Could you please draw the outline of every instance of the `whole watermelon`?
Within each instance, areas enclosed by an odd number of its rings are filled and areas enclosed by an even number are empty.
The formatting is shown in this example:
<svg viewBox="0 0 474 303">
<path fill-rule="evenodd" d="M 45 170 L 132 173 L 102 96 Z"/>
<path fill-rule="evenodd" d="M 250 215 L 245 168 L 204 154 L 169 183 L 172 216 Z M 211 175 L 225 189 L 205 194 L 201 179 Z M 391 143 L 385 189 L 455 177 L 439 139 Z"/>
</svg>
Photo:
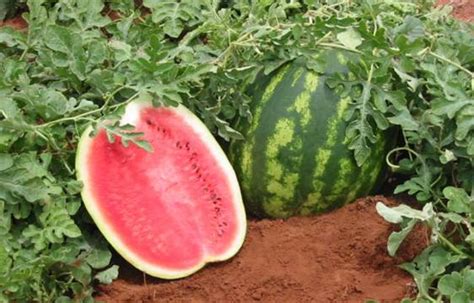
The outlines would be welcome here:
<svg viewBox="0 0 474 303">
<path fill-rule="evenodd" d="M 328 76 L 336 72 L 346 72 L 345 57 L 340 53 L 326 52 L 319 59 L 326 63 L 325 73 L 317 73 L 307 69 L 303 62 L 296 61 L 286 64 L 269 77 L 257 80 L 251 92 L 253 96 L 252 109 L 253 118 L 251 122 L 238 127 L 246 139 L 232 142 L 230 146 L 229 155 L 239 178 L 247 210 L 252 216 L 263 217 L 284 218 L 295 215 L 307 215 L 322 212 L 339 207 L 371 192 L 379 183 L 385 163 L 384 159 L 389 143 L 383 133 L 377 133 L 378 140 L 371 157 L 360 168 L 356 164 L 352 151 L 348 149 L 345 133 L 347 122 L 343 119 L 351 101 L 349 98 L 340 98 L 326 83 Z"/>
</svg>

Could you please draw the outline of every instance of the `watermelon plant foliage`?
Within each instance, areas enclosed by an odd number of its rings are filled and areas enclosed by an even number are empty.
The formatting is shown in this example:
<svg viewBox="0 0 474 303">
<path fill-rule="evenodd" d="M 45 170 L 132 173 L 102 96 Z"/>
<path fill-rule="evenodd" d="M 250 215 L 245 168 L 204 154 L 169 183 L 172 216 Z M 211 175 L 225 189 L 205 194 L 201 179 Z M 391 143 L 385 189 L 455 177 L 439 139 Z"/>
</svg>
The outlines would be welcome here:
<svg viewBox="0 0 474 303">
<path fill-rule="evenodd" d="M 110 264 L 111 253 L 86 214 L 78 194 L 82 185 L 75 180 L 73 167 L 75 148 L 81 131 L 90 124 L 97 125 L 107 118 L 107 131 L 111 139 L 116 135 L 127 136 L 125 142 L 147 147 L 138 134 L 115 124 L 125 104 L 145 93 L 155 96 L 155 104 L 184 104 L 201 117 L 212 131 L 225 140 L 243 138 L 233 127 L 236 120 L 251 119 L 245 87 L 262 71 L 269 73 L 285 63 L 304 56 L 310 69 L 322 71 L 325 65 L 316 58 L 322 50 L 337 50 L 350 53 L 356 58 L 347 65 L 351 73 L 334 75 L 328 82 L 341 96 L 350 96 L 353 101 L 346 116 L 349 122 L 347 135 L 357 163 L 361 166 L 371 154 L 376 128 L 401 127 L 402 141 L 387 157 L 395 173 L 404 175 L 395 192 L 407 192 L 419 201 L 421 210 L 400 206 L 392 209 L 380 204 L 376 207 L 385 219 L 402 227 L 387 240 L 391 255 L 418 222 L 428 225 L 433 233 L 428 247 L 412 262 L 402 266 L 416 278 L 419 302 L 441 301 L 468 302 L 473 300 L 473 278 L 474 234 L 472 226 L 474 209 L 474 27 L 451 19 L 449 8 L 433 8 L 433 1 L 423 0 L 288 0 L 268 1 L 238 0 L 228 1 L 204 0 L 160 1 L 144 0 L 140 7 L 132 0 L 30 0 L 24 17 L 30 25 L 25 32 L 1 27 L 0 35 L 0 302 L 17 301 L 57 302 L 92 301 L 93 283 L 108 283 L 118 275 L 118 267 Z"/>
<path fill-rule="evenodd" d="M 13 16 L 16 12 L 18 8 L 19 4 L 20 1 L 16 0 L 0 0 L 0 21 L 2 21 L 8 17 L 9 17 Z"/>
</svg>

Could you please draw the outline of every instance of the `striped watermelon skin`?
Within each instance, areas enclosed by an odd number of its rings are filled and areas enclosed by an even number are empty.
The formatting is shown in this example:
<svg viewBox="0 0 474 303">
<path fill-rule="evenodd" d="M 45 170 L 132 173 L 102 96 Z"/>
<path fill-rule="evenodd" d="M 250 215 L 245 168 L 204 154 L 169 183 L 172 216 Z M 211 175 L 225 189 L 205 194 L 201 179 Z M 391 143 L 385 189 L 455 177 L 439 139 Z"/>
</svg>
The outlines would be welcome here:
<svg viewBox="0 0 474 303">
<path fill-rule="evenodd" d="M 263 217 L 284 218 L 295 215 L 308 215 L 322 212 L 339 207 L 368 194 L 380 183 L 388 142 L 382 133 L 377 133 L 378 141 L 371 157 L 361 168 L 356 165 L 352 151 L 348 149 L 345 131 L 347 124 L 343 119 L 351 101 L 349 98 L 340 98 L 326 83 L 328 76 L 335 72 L 346 72 L 343 54 L 326 53 L 323 59 L 327 66 L 325 74 L 321 74 L 308 70 L 302 62 L 293 62 L 282 67 L 273 75 L 257 82 L 253 88 L 252 121 L 238 128 L 245 137 L 245 140 L 235 141 L 230 144 L 229 155 L 239 178 L 247 210 L 252 216 Z"/>
</svg>

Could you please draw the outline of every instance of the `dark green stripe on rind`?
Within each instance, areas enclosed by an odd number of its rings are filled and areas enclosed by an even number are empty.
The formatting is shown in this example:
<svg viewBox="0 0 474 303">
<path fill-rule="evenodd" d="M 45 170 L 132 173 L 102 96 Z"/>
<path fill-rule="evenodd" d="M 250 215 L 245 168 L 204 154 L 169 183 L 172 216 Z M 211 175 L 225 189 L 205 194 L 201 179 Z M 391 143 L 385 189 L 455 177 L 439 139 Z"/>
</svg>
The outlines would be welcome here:
<svg viewBox="0 0 474 303">
<path fill-rule="evenodd" d="M 347 69 L 339 63 L 338 55 L 327 53 L 325 59 L 328 73 L 319 75 L 306 69 L 300 61 L 287 65 L 266 82 L 265 88 L 255 91 L 252 110 L 254 118 L 251 124 L 241 129 L 246 138 L 244 142 L 233 142 L 230 149 L 231 157 L 239 176 L 247 208 L 250 213 L 257 216 L 286 217 L 296 214 L 305 215 L 320 212 L 340 206 L 368 193 L 376 182 L 383 163 L 384 141 L 377 145 L 378 149 L 365 165 L 360 168 L 356 166 L 352 153 L 345 144 L 345 133 L 346 123 L 342 118 L 350 103 L 349 99 L 341 100 L 326 84 L 327 77 L 334 72 L 343 72 Z"/>
<path fill-rule="evenodd" d="M 253 115 L 251 123 L 246 125 L 240 130 L 245 137 L 246 142 L 233 142 L 230 147 L 231 160 L 234 164 L 240 183 L 246 204 L 247 210 L 254 215 L 264 215 L 259 201 L 255 201 L 254 197 L 259 195 L 258 189 L 253 186 L 254 178 L 253 164 L 256 159 L 254 157 L 256 147 L 261 146 L 261 142 L 255 141 L 255 131 L 259 125 L 258 123 L 261 119 L 262 110 L 273 94 L 280 81 L 286 78 L 286 73 L 291 65 L 287 65 L 272 76 L 271 79 L 264 78 L 259 80 L 267 84 L 265 88 L 260 90 L 254 90 L 254 100 L 259 100 L 259 103 L 254 102 L 251 109 Z"/>
<path fill-rule="evenodd" d="M 300 70 L 299 66 L 288 64 L 289 68 L 285 72 L 285 76 L 276 86 L 272 87 L 273 93 L 270 99 L 262 106 L 258 106 L 255 111 L 261 113 L 259 119 L 255 119 L 252 123 L 257 126 L 253 138 L 258 144 L 254 145 L 252 156 L 253 160 L 252 173 L 253 185 L 257 184 L 250 193 L 254 200 L 259 197 L 258 201 L 253 201 L 249 203 L 257 203 L 260 207 L 260 212 L 273 217 L 284 217 L 292 215 L 285 210 L 287 204 L 294 200 L 295 189 L 299 176 L 301 142 L 297 135 L 301 130 L 298 124 L 298 114 L 286 111 L 292 106 L 304 80 L 303 76 L 299 77 L 296 84 L 297 89 L 289 93 L 286 88 L 291 86 L 295 75 Z"/>
<path fill-rule="evenodd" d="M 304 149 L 305 151 L 304 162 L 302 166 L 302 172 L 305 182 L 300 183 L 298 190 L 300 194 L 299 202 L 296 206 L 295 210 L 303 214 L 308 214 L 314 212 L 312 205 L 319 203 L 324 198 L 320 195 L 327 186 L 326 181 L 322 178 L 333 155 L 334 151 L 335 140 L 328 140 L 328 134 L 334 135 L 335 131 L 337 133 L 338 123 L 336 118 L 339 99 L 332 91 L 328 89 L 325 82 L 327 76 L 321 76 L 318 87 L 312 96 L 311 111 L 315 114 L 311 123 L 311 127 L 307 127 L 306 131 L 302 133 L 304 140 Z M 330 123 L 333 121 L 337 123 Z"/>
<path fill-rule="evenodd" d="M 319 78 L 318 74 L 310 73 L 298 66 L 292 74 L 293 81 L 291 86 L 299 89 L 287 91 L 287 87 L 283 81 L 281 85 L 285 89 L 281 94 L 289 98 L 288 106 L 280 103 L 274 105 L 282 108 L 282 114 L 276 125 L 274 132 L 267 143 L 267 150 L 266 155 L 268 159 L 266 163 L 266 178 L 263 179 L 269 182 L 266 189 L 269 197 L 263 201 L 263 205 L 265 213 L 275 217 L 286 217 L 292 215 L 301 200 L 299 186 L 304 183 L 307 174 L 304 170 L 304 160 L 307 155 L 307 149 L 304 145 L 309 139 L 305 137 L 308 132 L 308 125 L 312 124 L 314 117 L 312 107 L 313 95 L 318 88 Z M 286 137 L 284 132 L 281 132 L 281 126 L 287 126 L 291 126 L 291 141 Z M 273 147 L 279 146 L 278 151 Z"/>
</svg>

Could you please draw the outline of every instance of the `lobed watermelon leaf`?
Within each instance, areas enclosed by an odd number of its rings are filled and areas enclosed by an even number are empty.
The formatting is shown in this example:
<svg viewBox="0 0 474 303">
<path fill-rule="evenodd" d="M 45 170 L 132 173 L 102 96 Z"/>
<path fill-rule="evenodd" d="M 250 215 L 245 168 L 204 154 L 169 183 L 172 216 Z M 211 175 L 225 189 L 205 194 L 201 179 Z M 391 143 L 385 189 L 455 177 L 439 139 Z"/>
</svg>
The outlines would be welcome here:
<svg viewBox="0 0 474 303">
<path fill-rule="evenodd" d="M 464 289 L 459 288 L 459 277 L 466 286 L 472 278 L 469 270 L 458 269 L 473 259 L 474 234 L 472 229 L 473 205 L 474 101 L 474 45 L 473 26 L 450 19 L 448 8 L 433 8 L 433 1 L 325 1 L 321 0 L 283 1 L 144 1 L 144 7 L 137 6 L 134 1 L 66 0 L 36 0 L 27 2 L 28 11 L 24 15 L 29 25 L 27 32 L 0 27 L 0 301 L 92 301 L 91 280 L 107 282 L 116 276 L 116 268 L 105 264 L 109 257 L 87 257 L 94 249 L 90 221 L 80 205 L 80 185 L 75 182 L 73 163 L 78 136 L 89 124 L 95 125 L 103 120 L 117 121 L 121 108 L 142 94 L 154 95 L 156 104 L 174 105 L 181 102 L 200 115 L 211 130 L 227 139 L 242 138 L 234 128 L 242 119 L 250 119 L 248 87 L 261 70 L 270 73 L 288 61 L 302 57 L 309 60 L 312 70 L 323 71 L 324 63 L 315 59 L 322 49 L 347 51 L 356 57 L 348 63 L 349 75 L 336 75 L 331 79 L 334 88 L 342 87 L 341 94 L 352 97 L 348 138 L 359 166 L 369 157 L 375 130 L 395 126 L 401 130 L 400 146 L 391 153 L 391 166 L 405 173 L 407 180 L 396 189 L 413 194 L 422 204 L 431 203 L 435 212 L 433 225 L 438 231 L 431 247 L 404 268 L 413 274 L 419 288 L 418 301 L 465 299 Z M 0 0 L 0 20 L 10 13 L 13 1 Z M 390 243 L 393 251 L 405 234 L 396 234 Z M 129 140 L 145 149 L 149 146 L 132 135 Z M 454 227 L 456 242 L 451 239 L 451 223 Z M 94 266 L 107 270 L 98 276 Z M 123 135 L 123 130 L 116 128 L 112 131 Z M 151 15 L 141 15 L 145 7 Z"/>
<path fill-rule="evenodd" d="M 109 284 L 118 277 L 118 267 L 117 265 L 113 265 L 107 269 L 96 274 L 94 277 L 98 282 L 105 284 Z"/>
<path fill-rule="evenodd" d="M 185 26 L 191 27 L 202 22 L 204 18 L 203 12 L 204 4 L 198 1 L 189 0 L 179 1 L 168 1 L 146 0 L 142 3 L 147 7 L 153 9 L 152 16 L 153 22 L 162 26 L 164 33 L 173 38 L 178 38 L 185 29 Z M 210 1 L 209 3 L 217 4 L 217 1 Z"/>
</svg>

